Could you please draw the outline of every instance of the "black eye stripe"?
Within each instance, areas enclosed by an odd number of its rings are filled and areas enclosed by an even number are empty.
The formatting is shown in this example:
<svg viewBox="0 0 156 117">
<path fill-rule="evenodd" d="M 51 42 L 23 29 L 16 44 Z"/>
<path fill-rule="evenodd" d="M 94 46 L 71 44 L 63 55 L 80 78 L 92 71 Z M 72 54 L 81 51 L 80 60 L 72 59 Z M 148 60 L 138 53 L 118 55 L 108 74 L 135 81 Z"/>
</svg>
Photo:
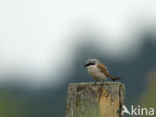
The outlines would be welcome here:
<svg viewBox="0 0 156 117">
<path fill-rule="evenodd" d="M 89 65 L 95 65 L 95 63 L 89 63 Z"/>
<path fill-rule="evenodd" d="M 95 64 L 95 63 L 89 63 L 84 66 L 96 65 Z"/>
</svg>

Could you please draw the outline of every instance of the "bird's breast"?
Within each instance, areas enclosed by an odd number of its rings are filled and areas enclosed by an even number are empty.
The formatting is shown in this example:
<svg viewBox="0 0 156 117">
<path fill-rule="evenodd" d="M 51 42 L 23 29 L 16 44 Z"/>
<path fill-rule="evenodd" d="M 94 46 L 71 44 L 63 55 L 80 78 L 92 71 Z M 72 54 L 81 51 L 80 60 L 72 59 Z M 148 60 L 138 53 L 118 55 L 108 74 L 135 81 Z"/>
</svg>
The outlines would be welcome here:
<svg viewBox="0 0 156 117">
<path fill-rule="evenodd" d="M 95 66 L 91 65 L 93 66 L 89 66 L 88 68 L 88 72 L 92 74 L 95 74 L 100 71 L 99 70 L 97 67 L 98 66 L 93 65 Z"/>
<path fill-rule="evenodd" d="M 96 80 L 105 80 L 106 78 L 105 74 L 100 71 L 97 67 L 96 65 L 91 65 L 93 66 L 89 66 L 88 69 L 88 73 Z"/>
</svg>

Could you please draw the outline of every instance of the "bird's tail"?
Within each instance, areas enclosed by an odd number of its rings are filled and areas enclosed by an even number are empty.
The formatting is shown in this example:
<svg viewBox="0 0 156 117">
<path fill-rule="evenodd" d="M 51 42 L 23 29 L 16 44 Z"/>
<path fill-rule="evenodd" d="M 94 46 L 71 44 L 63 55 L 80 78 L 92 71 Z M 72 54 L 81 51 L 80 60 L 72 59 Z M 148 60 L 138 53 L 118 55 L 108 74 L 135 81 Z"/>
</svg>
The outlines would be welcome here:
<svg viewBox="0 0 156 117">
<path fill-rule="evenodd" d="M 117 80 L 121 80 L 121 78 L 114 76 L 113 77 L 110 73 L 109 75 L 109 79 L 110 77 L 113 82 Z"/>
</svg>

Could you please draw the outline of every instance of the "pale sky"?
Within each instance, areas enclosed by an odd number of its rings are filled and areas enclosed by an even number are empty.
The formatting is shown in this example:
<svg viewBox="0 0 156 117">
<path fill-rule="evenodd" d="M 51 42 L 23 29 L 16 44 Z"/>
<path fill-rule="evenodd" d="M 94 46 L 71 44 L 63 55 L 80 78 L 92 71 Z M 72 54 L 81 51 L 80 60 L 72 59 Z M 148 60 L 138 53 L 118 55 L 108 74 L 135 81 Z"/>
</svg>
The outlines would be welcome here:
<svg viewBox="0 0 156 117">
<path fill-rule="evenodd" d="M 70 68 L 72 65 L 72 61 L 74 60 L 74 56 L 75 44 L 80 43 L 86 43 L 90 40 L 72 39 L 73 35 L 76 35 L 76 32 L 96 32 L 102 37 L 106 37 L 108 38 L 96 40 L 99 42 L 99 51 L 102 50 L 102 43 L 107 43 L 108 46 L 103 49 L 110 50 L 108 54 L 113 55 L 119 55 L 125 51 L 130 47 L 135 44 L 139 47 L 141 40 L 137 39 L 137 33 L 141 33 L 138 30 L 156 23 L 156 0 L 4 0 L 0 2 L 0 81 L 5 81 L 7 76 L 11 74 L 24 75 L 31 77 L 24 80 L 27 80 L 35 83 L 38 82 L 47 82 L 51 80 L 54 84 L 61 79 L 54 79 L 56 77 L 67 73 L 66 67 Z M 48 76 L 50 75 L 54 76 L 50 79 L 47 79 L 43 76 Z M 65 65 L 70 63 L 71 63 L 70 67 Z M 62 74 L 58 73 L 62 70 Z M 32 76 L 36 76 L 33 80 Z M 56 68 L 51 70 L 51 67 Z"/>
</svg>

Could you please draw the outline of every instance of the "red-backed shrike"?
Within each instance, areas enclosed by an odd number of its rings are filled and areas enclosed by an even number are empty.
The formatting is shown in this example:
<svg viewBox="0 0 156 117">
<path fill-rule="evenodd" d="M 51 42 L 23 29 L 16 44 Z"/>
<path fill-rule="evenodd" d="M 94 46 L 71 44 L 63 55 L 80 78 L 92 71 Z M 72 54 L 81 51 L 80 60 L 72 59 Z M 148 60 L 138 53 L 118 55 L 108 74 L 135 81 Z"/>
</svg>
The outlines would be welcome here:
<svg viewBox="0 0 156 117">
<path fill-rule="evenodd" d="M 95 83 L 100 80 L 101 81 L 102 79 L 103 83 L 105 79 L 106 81 L 108 77 L 109 78 L 113 81 L 118 80 L 120 80 L 120 78 L 113 76 L 110 74 L 106 66 L 99 61 L 100 60 L 94 59 L 89 59 L 85 62 L 87 63 L 83 66 L 86 67 L 87 67 L 88 71 L 88 73 L 97 81 Z"/>
</svg>

